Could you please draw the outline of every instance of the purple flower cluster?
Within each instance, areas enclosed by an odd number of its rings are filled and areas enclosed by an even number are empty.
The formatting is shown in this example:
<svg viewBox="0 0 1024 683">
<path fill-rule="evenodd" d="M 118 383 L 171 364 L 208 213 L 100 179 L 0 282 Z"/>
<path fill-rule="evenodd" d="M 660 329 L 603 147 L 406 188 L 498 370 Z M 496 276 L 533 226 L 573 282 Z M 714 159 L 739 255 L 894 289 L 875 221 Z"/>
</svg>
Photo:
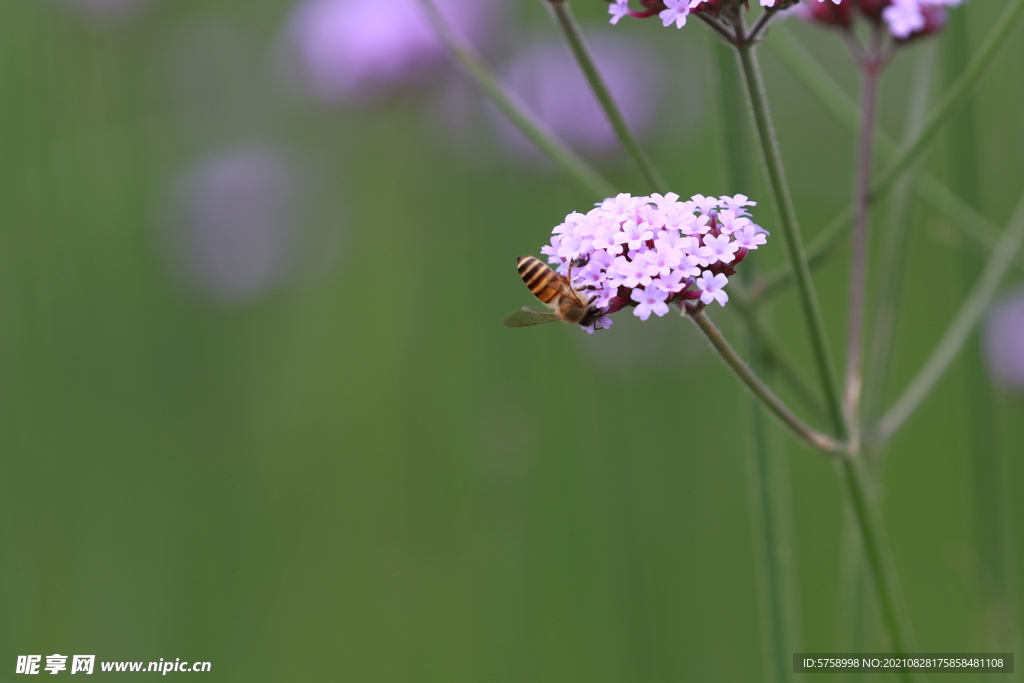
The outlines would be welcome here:
<svg viewBox="0 0 1024 683">
<path fill-rule="evenodd" d="M 937 33 L 945 25 L 947 17 L 946 9 L 961 4 L 962 0 L 832 0 L 828 3 L 821 0 L 805 0 L 796 10 L 803 19 L 836 26 L 849 31 L 852 26 L 855 15 L 860 15 L 878 25 L 884 25 L 890 34 L 900 42 Z M 762 4 L 775 0 L 761 0 Z"/>
<path fill-rule="evenodd" d="M 629 0 L 610 0 L 609 12 L 612 16 L 609 23 L 616 24 L 624 15 L 642 19 L 657 14 L 665 27 L 675 24 L 677 28 L 681 28 L 685 25 L 687 16 L 692 13 L 706 11 L 712 14 L 717 14 L 721 7 L 723 0 L 639 0 L 644 10 L 636 11 L 629 9 Z"/>
<path fill-rule="evenodd" d="M 586 214 L 575 212 L 554 228 L 551 243 L 541 249 L 555 269 L 567 277 L 574 288 L 591 298 L 591 304 L 603 312 L 594 325 L 602 329 L 612 325 L 608 315 L 628 306 L 633 306 L 635 315 L 644 321 L 653 313 L 661 317 L 669 311 L 669 304 L 697 300 L 706 305 L 714 301 L 723 306 L 729 298 L 724 289 L 735 265 L 744 259 L 749 251 L 765 243 L 767 231 L 752 222 L 746 207 L 756 205 L 744 195 L 713 197 L 695 195 L 685 202 L 674 193 L 635 197 L 624 193 L 605 200 Z"/>
<path fill-rule="evenodd" d="M 804 0 L 798 12 L 807 19 L 849 28 L 855 10 L 876 23 L 884 23 L 891 35 L 900 41 L 934 33 L 944 26 L 946 19 L 946 8 L 961 4 L 962 0 Z M 639 0 L 644 10 L 632 10 L 629 6 L 629 0 L 609 0 L 610 23 L 615 24 L 624 16 L 642 18 L 657 15 L 666 27 L 674 24 L 678 28 L 682 28 L 690 14 L 699 13 L 718 14 L 724 5 L 730 4 L 730 0 Z M 794 4 L 799 0 L 759 0 L 761 6 L 772 8 L 784 9 Z"/>
</svg>

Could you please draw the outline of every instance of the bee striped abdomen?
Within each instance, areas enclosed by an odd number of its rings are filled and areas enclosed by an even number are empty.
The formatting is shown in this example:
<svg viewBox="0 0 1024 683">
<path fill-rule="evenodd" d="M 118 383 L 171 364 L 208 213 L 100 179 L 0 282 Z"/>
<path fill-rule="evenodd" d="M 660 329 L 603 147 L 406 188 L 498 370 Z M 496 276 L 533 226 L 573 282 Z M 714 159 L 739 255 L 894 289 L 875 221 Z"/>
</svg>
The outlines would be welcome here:
<svg viewBox="0 0 1024 683">
<path fill-rule="evenodd" d="M 550 304 L 560 295 L 564 293 L 564 286 L 560 277 L 557 273 L 539 259 L 532 256 L 520 256 L 517 262 L 518 271 L 522 279 L 532 293 L 545 304 Z"/>
</svg>

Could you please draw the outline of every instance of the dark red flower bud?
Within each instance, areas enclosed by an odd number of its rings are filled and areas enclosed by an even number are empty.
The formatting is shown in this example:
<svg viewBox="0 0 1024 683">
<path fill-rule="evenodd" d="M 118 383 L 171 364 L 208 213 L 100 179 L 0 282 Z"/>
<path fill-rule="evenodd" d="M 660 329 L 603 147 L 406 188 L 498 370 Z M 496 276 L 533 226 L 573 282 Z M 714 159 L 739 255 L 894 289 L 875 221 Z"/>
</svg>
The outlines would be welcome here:
<svg viewBox="0 0 1024 683">
<path fill-rule="evenodd" d="M 875 23 L 881 23 L 882 19 L 882 11 L 887 7 L 892 4 L 891 0 L 857 0 L 857 9 L 861 14 Z"/>
<path fill-rule="evenodd" d="M 925 21 L 924 27 L 903 39 L 899 40 L 900 44 L 904 44 L 915 39 L 932 35 L 942 30 L 947 22 L 948 16 L 945 8 L 940 6 L 930 6 L 920 8 Z"/>
<path fill-rule="evenodd" d="M 816 0 L 804 0 L 797 9 L 798 14 L 806 20 L 827 25 L 849 29 L 852 23 L 852 0 L 842 0 L 838 5 L 829 0 L 822 1 Z"/>
</svg>

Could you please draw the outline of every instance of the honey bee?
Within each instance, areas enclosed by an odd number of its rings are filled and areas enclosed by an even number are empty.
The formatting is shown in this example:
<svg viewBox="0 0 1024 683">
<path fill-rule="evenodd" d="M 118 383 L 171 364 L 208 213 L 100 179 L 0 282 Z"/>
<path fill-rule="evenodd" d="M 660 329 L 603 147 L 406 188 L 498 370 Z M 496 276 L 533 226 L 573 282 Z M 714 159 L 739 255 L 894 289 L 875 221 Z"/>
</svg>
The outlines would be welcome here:
<svg viewBox="0 0 1024 683">
<path fill-rule="evenodd" d="M 520 256 L 517 261 L 517 269 L 524 282 L 533 294 L 552 310 L 548 311 L 528 306 L 507 315 L 501 320 L 504 325 L 512 327 L 530 326 L 559 320 L 586 326 L 592 324 L 600 315 L 600 310 L 591 305 L 592 298 L 587 298 L 572 286 L 568 278 L 558 273 L 539 259 L 532 256 Z"/>
</svg>

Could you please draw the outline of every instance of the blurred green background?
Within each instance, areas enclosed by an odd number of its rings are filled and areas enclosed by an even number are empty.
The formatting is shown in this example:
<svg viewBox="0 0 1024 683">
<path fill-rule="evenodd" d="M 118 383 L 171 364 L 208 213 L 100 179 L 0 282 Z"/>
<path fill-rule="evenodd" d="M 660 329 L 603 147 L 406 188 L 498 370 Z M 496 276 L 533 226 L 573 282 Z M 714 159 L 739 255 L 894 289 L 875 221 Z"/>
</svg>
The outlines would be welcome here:
<svg viewBox="0 0 1024 683">
<path fill-rule="evenodd" d="M 211 681 L 576 681 L 759 680 L 762 676 L 760 621 L 749 499 L 749 410 L 743 392 L 686 321 L 672 316 L 639 324 L 625 311 L 611 330 L 590 337 L 563 325 L 508 330 L 498 320 L 531 299 L 513 269 L 514 256 L 537 252 L 564 215 L 594 202 L 553 169 L 508 155 L 473 89 L 445 67 L 355 107 L 318 105 L 280 88 L 273 57 L 293 4 L 287 0 L 161 0 L 119 23 L 99 22 L 57 0 L 0 0 L 0 663 L 0 680 L 13 680 L 17 654 L 95 654 L 98 660 L 186 659 L 212 661 Z M 884 473 L 884 515 L 921 653 L 985 651 L 965 368 L 957 365 L 895 440 Z M 754 219 L 774 231 L 767 192 L 726 185 L 712 36 L 699 22 L 672 32 L 651 21 L 623 21 L 620 34 L 655 53 L 667 96 L 645 138 L 646 147 L 680 195 L 746 192 L 761 202 Z M 788 471 L 804 652 L 838 649 L 842 498 L 831 463 L 778 434 Z M 853 142 L 772 54 L 772 35 L 760 52 L 801 223 L 810 236 L 847 204 Z M 914 374 L 963 297 L 960 233 L 916 203 L 894 380 L 898 389 Z M 974 98 L 981 211 L 1002 226 L 1024 183 L 1024 40 L 1018 27 Z M 185 196 L 208 187 L 217 155 L 270 168 L 255 184 L 284 192 L 241 191 L 256 224 L 278 211 L 286 230 L 259 232 L 255 272 L 219 281 L 205 261 L 239 248 L 230 229 L 206 242 L 180 227 L 203 224 Z M 508 3 L 483 52 L 503 64 L 530 37 L 558 38 L 542 4 Z M 1008 486 L 1021 500 L 1024 402 L 1002 393 L 996 403 L 997 440 L 1013 467 Z M 897 136 L 921 44 L 907 49 L 885 76 L 881 122 Z M 845 323 L 846 251 L 816 274 L 837 359 Z M 833 34 L 792 21 L 788 24 L 851 94 L 857 91 L 852 61 Z M 774 328 L 795 359 L 810 357 L 792 294 L 773 304 Z M 952 16 L 969 23 L 972 46 L 994 21 L 1002 3 L 973 1 Z M 605 153 L 593 157 L 623 191 L 644 192 L 621 158 Z M 586 31 L 605 31 L 605 5 L 576 1 Z M 785 258 L 778 234 L 750 259 L 766 269 Z M 940 138 L 926 165 L 945 179 L 951 166 Z M 712 314 L 737 339 L 740 330 L 729 308 Z M 936 39 L 940 65 L 948 36 Z"/>
</svg>

